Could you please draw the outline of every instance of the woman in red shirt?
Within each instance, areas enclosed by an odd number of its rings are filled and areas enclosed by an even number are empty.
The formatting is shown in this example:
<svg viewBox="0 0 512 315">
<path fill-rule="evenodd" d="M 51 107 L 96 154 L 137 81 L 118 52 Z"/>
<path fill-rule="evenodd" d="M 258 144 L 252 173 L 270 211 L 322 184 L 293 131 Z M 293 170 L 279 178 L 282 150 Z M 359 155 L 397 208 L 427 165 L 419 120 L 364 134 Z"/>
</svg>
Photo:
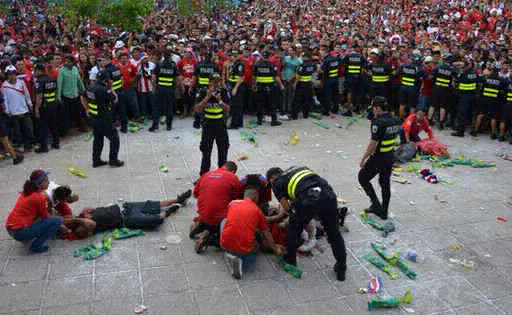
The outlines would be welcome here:
<svg viewBox="0 0 512 315">
<path fill-rule="evenodd" d="M 33 240 L 30 248 L 31 252 L 40 253 L 47 251 L 49 247 L 43 244 L 47 239 L 56 234 L 63 221 L 62 217 L 51 217 L 48 210 L 48 201 L 46 196 L 43 192 L 48 188 L 49 183 L 48 174 L 42 170 L 36 170 L 31 173 L 30 179 L 26 181 L 23 187 L 23 191 L 20 195 L 13 209 L 8 216 L 6 223 L 6 227 L 9 234 L 17 241 L 28 241 Z"/>
</svg>

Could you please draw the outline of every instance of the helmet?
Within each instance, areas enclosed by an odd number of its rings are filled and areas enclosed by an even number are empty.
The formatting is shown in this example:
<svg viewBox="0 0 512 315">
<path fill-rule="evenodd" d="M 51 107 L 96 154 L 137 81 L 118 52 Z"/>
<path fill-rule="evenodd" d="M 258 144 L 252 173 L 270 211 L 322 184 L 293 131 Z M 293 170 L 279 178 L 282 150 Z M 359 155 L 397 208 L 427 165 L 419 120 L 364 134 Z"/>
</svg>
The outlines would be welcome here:
<svg viewBox="0 0 512 315">
<path fill-rule="evenodd" d="M 97 74 L 97 80 L 103 81 L 109 79 L 109 73 L 105 70 L 100 70 Z"/>
<path fill-rule="evenodd" d="M 411 53 L 411 58 L 413 62 L 419 62 L 421 60 L 421 56 L 417 54 L 413 53 L 412 55 Z"/>
<path fill-rule="evenodd" d="M 12 65 L 10 65 L 6 67 L 5 72 L 6 75 L 13 73 L 17 73 L 17 72 L 16 68 Z"/>
</svg>

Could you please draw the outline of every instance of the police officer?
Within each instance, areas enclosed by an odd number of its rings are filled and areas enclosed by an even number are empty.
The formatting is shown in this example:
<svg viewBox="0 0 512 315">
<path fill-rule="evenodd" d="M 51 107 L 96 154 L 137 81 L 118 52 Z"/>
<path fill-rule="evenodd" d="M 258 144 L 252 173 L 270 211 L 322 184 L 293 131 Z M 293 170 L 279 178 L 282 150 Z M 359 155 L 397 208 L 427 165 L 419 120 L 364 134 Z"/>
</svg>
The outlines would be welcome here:
<svg viewBox="0 0 512 315">
<path fill-rule="evenodd" d="M 368 65 L 369 74 L 368 74 L 371 78 L 370 88 L 372 99 L 376 96 L 382 96 L 386 98 L 388 104 L 391 104 L 391 80 L 392 66 L 384 62 L 384 53 L 379 51 L 377 48 L 373 48 L 370 53 L 372 57 L 372 63 Z"/>
<path fill-rule="evenodd" d="M 201 100 L 200 95 L 209 89 L 209 80 L 210 76 L 214 73 L 220 74 L 220 70 L 217 64 L 211 61 L 213 55 L 209 52 L 206 52 L 203 61 L 198 64 L 194 73 L 197 87 L 196 100 L 194 101 L 198 102 Z M 194 120 L 193 127 L 197 129 L 201 128 L 201 118 L 200 114 L 196 112 L 194 116 Z"/>
<path fill-rule="evenodd" d="M 506 88 L 506 81 L 499 76 L 500 65 L 498 63 L 494 63 L 492 67 L 492 71 L 489 75 L 483 76 L 480 79 L 482 86 L 480 93 L 480 97 L 477 110 L 477 117 L 474 130 L 470 134 L 471 136 L 476 137 L 481 126 L 482 120 L 484 115 L 487 114 L 491 117 L 491 139 L 493 140 L 497 139 L 497 121 L 498 115 L 501 115 L 502 109 L 502 101 L 501 97 L 503 92 Z"/>
<path fill-rule="evenodd" d="M 109 78 L 111 78 L 111 72 L 102 69 L 97 75 L 96 83 L 87 90 L 88 106 L 88 110 L 91 124 L 93 128 L 93 167 L 95 168 L 108 164 L 101 159 L 101 155 L 105 136 L 110 142 L 109 165 L 115 167 L 123 166 L 125 162 L 118 160 L 118 154 L 120 145 L 118 133 L 112 122 L 112 104 L 119 104 L 117 96 L 113 89 L 109 89 Z"/>
<path fill-rule="evenodd" d="M 160 113 L 164 112 L 166 117 L 167 131 L 172 129 L 173 116 L 175 99 L 175 87 L 178 83 L 183 92 L 183 89 L 179 75 L 178 69 L 175 63 L 171 58 L 172 54 L 170 50 L 166 49 L 164 52 L 164 60 L 156 65 L 152 75 L 152 82 L 153 92 L 155 95 L 155 106 L 152 113 L 153 117 L 153 121 L 152 125 L 149 129 L 150 132 L 154 132 L 159 129 L 159 123 Z"/>
<path fill-rule="evenodd" d="M 357 41 L 352 47 L 354 51 L 348 54 L 342 59 L 342 63 L 345 65 L 345 69 L 347 92 L 347 96 L 348 110 L 342 115 L 345 116 L 351 117 L 353 108 L 357 108 L 361 103 L 361 97 L 363 81 L 362 80 L 362 74 L 367 63 L 366 59 L 361 53 L 359 45 L 358 46 Z"/>
<path fill-rule="evenodd" d="M 334 111 L 338 108 L 340 100 L 339 87 L 339 70 L 341 63 L 341 58 L 337 55 L 331 55 L 327 47 L 326 46 L 324 50 L 325 54 L 324 59 L 322 63 L 321 70 L 323 74 L 324 83 L 323 90 L 323 108 L 324 106 L 323 115 L 328 116 L 331 110 Z"/>
<path fill-rule="evenodd" d="M 109 75 L 110 83 L 111 90 L 117 95 L 116 102 L 114 109 L 112 113 L 112 121 L 118 113 L 121 121 L 121 126 L 120 131 L 123 133 L 127 133 L 127 125 L 126 102 L 119 100 L 125 96 L 122 88 L 123 84 L 123 80 L 121 70 L 117 66 L 112 63 L 111 56 L 105 53 L 104 58 L 107 63 L 105 69 Z"/>
<path fill-rule="evenodd" d="M 421 78 L 426 78 L 427 76 L 421 65 L 421 55 L 414 53 L 410 55 L 411 62 L 400 66 L 396 73 L 401 74 L 401 81 L 399 94 L 400 102 L 399 115 L 401 120 L 405 119 L 406 109 L 410 109 L 411 113 L 415 113 L 415 111 L 418 101 L 419 88 L 421 87 Z"/>
<path fill-rule="evenodd" d="M 398 118 L 387 113 L 388 104 L 384 97 L 378 96 L 373 99 L 371 106 L 374 116 L 371 125 L 371 139 L 366 150 L 361 159 L 360 164 L 361 169 L 358 175 L 359 182 L 371 200 L 371 206 L 364 211 L 368 213 L 373 213 L 386 221 L 388 214 L 388 209 L 391 196 L 390 184 L 390 180 L 394 158 L 394 152 L 395 148 L 400 142 L 399 136 L 400 122 Z M 370 181 L 378 174 L 379 176 L 379 182 L 382 192 L 382 204 L 379 200 Z"/>
<path fill-rule="evenodd" d="M 509 78 L 506 83 L 506 88 L 504 94 L 504 105 L 502 111 L 500 126 L 500 132 L 499 141 L 501 142 L 505 141 L 505 134 L 506 128 L 512 126 L 512 80 Z M 512 144 L 512 137 L 509 143 Z"/>
<path fill-rule="evenodd" d="M 259 61 L 254 65 L 253 90 L 255 94 L 257 105 L 257 121 L 258 125 L 262 125 L 263 119 L 263 114 L 265 109 L 269 110 L 272 117 L 271 126 L 277 126 L 281 125 L 281 121 L 277 121 L 276 105 L 277 99 L 277 94 L 275 82 L 277 82 L 283 91 L 284 87 L 277 73 L 275 65 L 269 61 L 271 55 L 270 51 L 265 51 L 263 54 L 263 59 Z"/>
<path fill-rule="evenodd" d="M 227 102 L 228 98 L 226 89 L 221 88 L 221 76 L 217 73 L 212 73 L 209 79 L 209 89 L 200 91 L 197 99 L 199 102 L 195 107 L 196 113 L 203 113 L 204 117 L 200 147 L 202 153 L 202 157 L 200 175 L 202 175 L 210 170 L 211 160 L 211 155 L 214 141 L 216 142 L 218 151 L 218 164 L 219 168 L 223 166 L 227 159 L 229 144 L 229 140 L 226 123 L 226 118 L 230 108 Z"/>
<path fill-rule="evenodd" d="M 36 78 L 35 85 L 36 97 L 35 116 L 38 120 L 39 126 L 39 147 L 34 150 L 37 153 L 41 153 L 48 152 L 47 137 L 48 139 L 48 128 L 52 136 L 53 142 L 52 146 L 55 150 L 60 148 L 59 141 L 58 118 L 58 104 L 56 99 L 57 85 L 57 81 L 45 75 L 45 68 L 44 64 L 38 63 L 35 67 L 35 74 Z"/>
<path fill-rule="evenodd" d="M 316 70 L 316 66 L 310 61 L 311 55 L 309 52 L 305 52 L 302 56 L 303 63 L 298 67 L 296 77 L 294 90 L 295 90 L 294 98 L 292 104 L 292 119 L 297 120 L 299 111 L 302 111 L 303 117 L 307 119 L 309 116 L 313 100 L 313 74 Z"/>
<path fill-rule="evenodd" d="M 268 170 L 266 175 L 271 184 L 274 194 L 279 201 L 283 210 L 290 215 L 286 240 L 287 252 L 283 258 L 288 264 L 296 265 L 296 251 L 299 245 L 299 239 L 303 230 L 310 221 L 316 216 L 319 218 L 324 228 L 331 246 L 333 254 L 336 260 L 334 270 L 337 274 L 337 280 L 341 281 L 345 281 L 346 265 L 346 253 L 345 244 L 338 227 L 338 219 L 337 198 L 332 188 L 327 181 L 306 167 L 299 167 L 295 166 L 284 171 L 278 167 L 274 167 Z"/>
<path fill-rule="evenodd" d="M 244 104 L 246 92 L 246 87 L 243 83 L 245 78 L 245 65 L 241 58 L 240 52 L 232 49 L 229 63 L 230 63 L 226 73 L 227 77 L 227 86 L 228 94 L 230 94 L 230 105 L 232 118 L 229 129 L 237 129 L 243 127 Z"/>
<path fill-rule="evenodd" d="M 458 75 L 458 70 L 451 66 L 452 56 L 449 52 L 442 55 L 443 64 L 437 67 L 433 71 L 433 79 L 434 85 L 432 93 L 432 102 L 428 114 L 428 118 L 431 125 L 436 108 L 440 107 L 440 114 L 439 129 L 443 131 L 446 118 L 446 111 L 447 107 L 453 106 L 452 101 L 453 85 L 455 77 Z"/>
<path fill-rule="evenodd" d="M 477 90 L 477 84 L 479 80 L 478 76 L 474 70 L 473 61 L 464 61 L 464 66 L 463 71 L 459 75 L 457 79 L 457 90 L 459 99 L 457 106 L 457 121 L 458 125 L 456 128 L 457 131 L 450 134 L 453 136 L 460 137 L 464 137 L 466 118 L 471 113 L 472 109 L 472 105 L 475 101 Z"/>
</svg>

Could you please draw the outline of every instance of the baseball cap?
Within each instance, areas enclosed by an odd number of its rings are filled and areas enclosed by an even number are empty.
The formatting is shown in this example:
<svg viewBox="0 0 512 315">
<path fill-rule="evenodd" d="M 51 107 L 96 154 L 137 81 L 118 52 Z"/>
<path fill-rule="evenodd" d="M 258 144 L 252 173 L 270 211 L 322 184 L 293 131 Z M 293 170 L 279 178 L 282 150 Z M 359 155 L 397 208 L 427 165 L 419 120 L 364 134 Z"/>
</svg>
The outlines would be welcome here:
<svg viewBox="0 0 512 315">
<path fill-rule="evenodd" d="M 424 63 L 432 62 L 433 60 L 431 56 L 426 56 L 424 60 Z"/>
<path fill-rule="evenodd" d="M 369 106 L 368 109 L 372 109 L 374 106 L 381 107 L 383 110 L 387 110 L 387 102 L 385 98 L 381 96 L 376 96 L 372 101 Z"/>
<path fill-rule="evenodd" d="M 211 80 L 221 80 L 221 76 L 217 73 L 212 73 L 209 78 Z"/>
<path fill-rule="evenodd" d="M 374 49 L 371 49 L 370 53 L 373 54 L 379 55 L 379 50 L 376 48 L 372 48 Z"/>
<path fill-rule="evenodd" d="M 48 174 L 51 174 L 48 172 L 46 172 L 41 169 L 39 169 L 33 171 L 30 176 L 30 182 L 35 185 L 39 185 L 40 184 L 47 178 Z"/>
</svg>

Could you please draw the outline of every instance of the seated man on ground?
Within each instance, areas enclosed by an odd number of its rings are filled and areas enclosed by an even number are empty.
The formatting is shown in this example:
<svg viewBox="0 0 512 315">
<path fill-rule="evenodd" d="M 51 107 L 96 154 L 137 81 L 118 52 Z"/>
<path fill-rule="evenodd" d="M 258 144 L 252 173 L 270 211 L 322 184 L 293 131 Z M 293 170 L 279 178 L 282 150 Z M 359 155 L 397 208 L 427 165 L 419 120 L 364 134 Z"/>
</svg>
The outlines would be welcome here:
<svg viewBox="0 0 512 315">
<path fill-rule="evenodd" d="M 237 279 L 242 278 L 242 269 L 246 267 L 255 260 L 258 247 L 256 240 L 256 232 L 260 231 L 264 240 L 276 255 L 281 256 L 284 254 L 284 247 L 280 245 L 276 245 L 273 240 L 272 235 L 268 230 L 268 224 L 261 210 L 258 206 L 258 191 L 254 188 L 246 188 L 243 200 L 235 200 L 230 203 L 228 209 L 227 218 L 222 221 L 220 229 L 221 233 L 220 244 L 226 255 L 232 276 Z"/>
<path fill-rule="evenodd" d="M 269 216 L 269 203 L 272 199 L 272 193 L 271 186 L 267 179 L 263 175 L 259 174 L 251 174 L 244 176 L 240 181 L 242 185 L 242 192 L 248 187 L 252 187 L 257 189 L 259 194 L 259 200 L 258 205 L 263 212 L 264 212 L 265 216 Z"/>
<path fill-rule="evenodd" d="M 198 199 L 198 218 L 195 219 L 190 229 L 190 238 L 196 238 L 195 249 L 196 253 L 201 253 L 206 249 L 208 245 L 219 245 L 219 237 L 220 223 L 227 215 L 228 204 L 232 201 L 240 198 L 242 194 L 242 190 L 240 181 L 236 175 L 237 166 L 233 161 L 228 161 L 220 168 L 216 170 L 210 171 L 201 176 L 194 189 L 193 196 Z"/>
<path fill-rule="evenodd" d="M 75 194 L 72 194 L 72 191 L 68 185 L 60 185 L 50 180 L 48 188 L 44 191 L 48 199 L 48 207 L 50 212 L 54 215 L 60 214 L 62 217 L 67 218 L 72 217 L 72 210 L 69 204 L 73 203 L 79 200 L 79 196 Z"/>
<path fill-rule="evenodd" d="M 419 110 L 416 114 L 410 114 L 406 120 L 403 124 L 400 130 L 400 135 L 401 143 L 403 144 L 411 142 L 417 142 L 422 141 L 418 134 L 422 131 L 428 132 L 429 139 L 434 139 L 434 135 L 432 130 L 423 110 Z"/>
<path fill-rule="evenodd" d="M 118 205 L 113 205 L 105 207 L 91 208 L 84 208 L 78 217 L 84 219 L 83 222 L 71 222 L 65 226 L 71 229 L 78 238 L 85 238 L 94 234 L 113 229 L 125 227 L 130 228 L 150 229 L 155 228 L 163 223 L 165 219 L 178 210 L 187 200 L 191 195 L 191 190 L 178 195 L 176 199 L 158 201 L 132 202 L 126 202 L 122 204 L 123 209 Z"/>
</svg>

